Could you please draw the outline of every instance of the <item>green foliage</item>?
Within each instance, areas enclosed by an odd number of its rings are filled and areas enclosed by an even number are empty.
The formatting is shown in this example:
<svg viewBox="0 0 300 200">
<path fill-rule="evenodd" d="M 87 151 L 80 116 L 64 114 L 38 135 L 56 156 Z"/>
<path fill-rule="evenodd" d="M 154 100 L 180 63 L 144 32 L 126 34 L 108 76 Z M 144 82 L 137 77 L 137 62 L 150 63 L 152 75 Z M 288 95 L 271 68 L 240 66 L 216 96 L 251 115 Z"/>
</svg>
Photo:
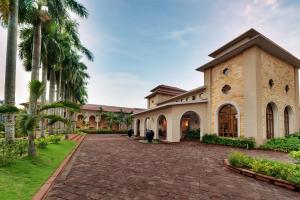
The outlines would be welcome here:
<svg viewBox="0 0 300 200">
<path fill-rule="evenodd" d="M 3 123 L 1 121 L 0 124 L 0 132 L 4 132 L 5 131 L 5 127 Z"/>
<path fill-rule="evenodd" d="M 80 131 L 87 134 L 127 134 L 127 130 L 122 130 L 116 131 L 108 129 L 84 129 L 80 130 Z"/>
<path fill-rule="evenodd" d="M 259 147 L 263 149 L 264 149 L 280 151 L 287 152 L 295 151 L 299 149 L 300 147 L 300 139 L 297 137 L 296 137 L 290 136 L 292 137 L 284 138 L 274 138 L 269 140 L 264 144 Z"/>
<path fill-rule="evenodd" d="M 41 95 L 42 95 L 45 90 L 46 84 L 38 80 L 31 80 L 28 85 L 29 90 L 30 94 L 32 97 L 34 101 L 35 103 Z"/>
<path fill-rule="evenodd" d="M 290 134 L 284 137 L 288 138 L 295 137 L 296 137 L 300 139 L 300 132 L 297 132 Z"/>
<path fill-rule="evenodd" d="M 59 101 L 57 102 L 56 102 L 49 104 L 46 105 L 41 107 L 39 111 L 42 111 L 55 108 L 66 108 L 72 111 L 76 112 L 80 110 L 80 105 L 78 104 L 66 101 Z"/>
<path fill-rule="evenodd" d="M 251 149 L 255 147 L 256 143 L 254 138 L 250 138 L 238 137 L 239 138 L 223 137 L 218 136 L 215 134 L 206 134 L 202 137 L 202 141 L 203 143 L 212 144 L 219 144 L 227 146 L 231 146 L 240 148 Z"/>
<path fill-rule="evenodd" d="M 35 142 L 37 146 L 37 147 L 42 149 L 46 148 L 49 143 L 48 139 L 46 138 L 39 138 L 35 140 Z"/>
<path fill-rule="evenodd" d="M 185 139 L 192 140 L 200 140 L 200 129 L 191 129 L 193 130 L 189 130 L 185 136 Z"/>
<path fill-rule="evenodd" d="M 292 157 L 294 159 L 300 164 L 300 147 L 298 151 L 293 151 L 289 153 L 290 157 Z"/>
<path fill-rule="evenodd" d="M 280 179 L 289 181 L 296 184 L 300 184 L 300 165 L 285 163 L 280 162 L 271 160 L 256 158 L 251 157 L 242 153 L 236 152 L 234 152 L 229 155 L 229 160 L 230 164 L 236 167 L 248 168 L 249 169 L 257 173 L 258 173 L 274 177 Z"/>
<path fill-rule="evenodd" d="M 74 147 L 76 143 L 72 141 L 62 141 L 60 145 L 53 144 L 49 144 L 46 149 L 39 149 L 38 156 L 34 157 L 24 157 L 20 159 L 15 160 L 13 164 L 5 166 L 0 168 L 0 199 L 7 200 L 26 200 L 32 199 L 32 196 L 36 193 L 43 183 L 45 183 L 49 177 L 55 170 L 66 156 Z"/>
<path fill-rule="evenodd" d="M 56 144 L 60 143 L 60 142 L 62 139 L 61 135 L 51 135 L 46 138 L 50 141 L 48 142 L 52 144 Z"/>
<path fill-rule="evenodd" d="M 15 106 L 11 105 L 3 104 L 5 105 L 1 105 L 0 108 L 0 113 L 3 114 L 10 114 L 17 113 L 21 110 Z"/>
<path fill-rule="evenodd" d="M 19 157 L 23 156 L 27 151 L 27 147 L 28 143 L 26 140 L 17 140 L 12 143 L 7 143 L 3 140 L 1 141 L 0 142 L 0 166 L 5 166 L 13 162 Z"/>
</svg>

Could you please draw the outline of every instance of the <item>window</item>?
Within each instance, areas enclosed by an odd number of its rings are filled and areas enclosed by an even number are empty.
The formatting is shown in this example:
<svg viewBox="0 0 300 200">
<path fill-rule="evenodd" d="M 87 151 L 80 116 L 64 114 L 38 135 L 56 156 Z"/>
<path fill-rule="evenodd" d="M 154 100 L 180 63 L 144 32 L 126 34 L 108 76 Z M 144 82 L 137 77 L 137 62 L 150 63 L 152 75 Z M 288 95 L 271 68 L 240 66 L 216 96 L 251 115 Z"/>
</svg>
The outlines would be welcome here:
<svg viewBox="0 0 300 200">
<path fill-rule="evenodd" d="M 196 98 L 196 96 L 192 96 L 192 100 L 195 100 Z"/>
<path fill-rule="evenodd" d="M 222 106 L 218 114 L 218 119 L 219 125 L 218 123 L 219 129 L 219 135 L 225 137 L 237 137 L 238 135 L 238 122 L 236 117 L 237 113 L 237 112 L 236 108 L 233 105 L 229 104 L 225 104 L 227 105 Z"/>
<path fill-rule="evenodd" d="M 154 100 L 152 100 L 152 103 L 154 103 Z"/>
<path fill-rule="evenodd" d="M 184 99 L 181 99 L 181 103 L 183 100 Z"/>
<path fill-rule="evenodd" d="M 274 83 L 273 79 L 270 79 L 269 82 L 269 87 L 272 88 L 274 84 Z"/>
<path fill-rule="evenodd" d="M 273 109 L 271 104 L 269 104 L 267 105 L 266 114 L 266 125 L 267 139 L 275 138 L 274 137 L 274 118 Z"/>
<path fill-rule="evenodd" d="M 186 101 L 188 101 L 188 99 L 190 98 L 186 97 Z"/>
<path fill-rule="evenodd" d="M 222 89 L 223 94 L 229 94 L 227 93 L 231 90 L 231 86 L 227 85 L 224 85 Z"/>
<path fill-rule="evenodd" d="M 286 94 L 288 92 L 290 88 L 289 87 L 287 84 L 285 87 Z"/>
<path fill-rule="evenodd" d="M 230 69 L 226 68 L 223 70 L 223 74 L 226 76 L 228 76 L 229 72 L 229 70 Z"/>
</svg>

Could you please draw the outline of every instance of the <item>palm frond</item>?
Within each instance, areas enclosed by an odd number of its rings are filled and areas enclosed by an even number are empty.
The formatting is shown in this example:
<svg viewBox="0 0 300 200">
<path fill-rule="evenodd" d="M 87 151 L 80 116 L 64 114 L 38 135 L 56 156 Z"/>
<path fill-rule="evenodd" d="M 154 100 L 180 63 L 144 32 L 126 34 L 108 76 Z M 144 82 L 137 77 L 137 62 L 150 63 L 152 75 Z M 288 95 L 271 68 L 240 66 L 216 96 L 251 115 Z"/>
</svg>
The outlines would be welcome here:
<svg viewBox="0 0 300 200">
<path fill-rule="evenodd" d="M 46 105 L 41 107 L 39 111 L 40 111 L 56 108 L 65 108 L 70 110 L 74 112 L 78 112 L 80 109 L 80 105 L 78 104 L 66 101 L 60 101 L 56 102 L 49 104 Z"/>
<path fill-rule="evenodd" d="M 28 132 L 32 131 L 36 128 L 37 124 L 38 120 L 39 122 L 39 117 L 35 115 L 30 115 L 26 113 L 23 113 L 18 116 L 19 120 L 18 124 L 17 124 L 20 131 L 22 131 L 22 132 L 27 134 Z"/>
<path fill-rule="evenodd" d="M 29 88 L 30 93 L 34 99 L 35 101 L 42 95 L 45 90 L 46 84 L 38 80 L 33 80 L 31 81 L 30 81 L 28 86 Z"/>
<path fill-rule="evenodd" d="M 79 3 L 75 0 L 65 0 L 65 3 L 70 10 L 78 15 L 78 16 L 87 18 L 88 16 L 88 12 L 86 8 L 81 4 Z"/>
<path fill-rule="evenodd" d="M 61 122 L 67 125 L 70 125 L 71 121 L 70 123 L 70 120 L 64 118 L 57 115 L 43 115 L 42 118 L 47 119 L 49 119 L 50 120 L 48 124 L 51 125 L 52 125 L 57 122 Z"/>
<path fill-rule="evenodd" d="M 20 112 L 20 109 L 15 106 L 6 104 L 5 105 L 1 105 L 0 108 L 0 113 L 3 114 L 11 114 Z"/>
</svg>

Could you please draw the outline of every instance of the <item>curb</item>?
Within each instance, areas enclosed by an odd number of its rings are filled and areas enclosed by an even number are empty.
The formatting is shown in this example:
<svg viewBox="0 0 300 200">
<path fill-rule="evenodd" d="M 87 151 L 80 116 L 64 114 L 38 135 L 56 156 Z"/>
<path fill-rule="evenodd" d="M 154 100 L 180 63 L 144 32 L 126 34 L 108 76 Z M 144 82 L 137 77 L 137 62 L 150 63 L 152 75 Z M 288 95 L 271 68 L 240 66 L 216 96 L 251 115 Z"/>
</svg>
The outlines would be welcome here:
<svg viewBox="0 0 300 200">
<path fill-rule="evenodd" d="M 50 190 L 54 184 L 54 182 L 56 179 L 62 172 L 73 157 L 73 156 L 79 147 L 82 143 L 85 138 L 85 136 L 83 136 L 78 140 L 78 144 L 75 147 L 65 158 L 59 166 L 48 179 L 40 188 L 36 194 L 32 197 L 32 200 L 44 200 Z"/>
<path fill-rule="evenodd" d="M 293 191 L 300 192 L 300 185 L 297 185 L 288 181 L 280 179 L 277 179 L 273 177 L 262 174 L 257 173 L 247 169 L 235 167 L 230 164 L 228 160 L 229 159 L 224 159 L 223 162 L 225 168 L 237 173 L 253 178 L 257 180 L 265 182 L 278 186 L 288 189 Z"/>
</svg>

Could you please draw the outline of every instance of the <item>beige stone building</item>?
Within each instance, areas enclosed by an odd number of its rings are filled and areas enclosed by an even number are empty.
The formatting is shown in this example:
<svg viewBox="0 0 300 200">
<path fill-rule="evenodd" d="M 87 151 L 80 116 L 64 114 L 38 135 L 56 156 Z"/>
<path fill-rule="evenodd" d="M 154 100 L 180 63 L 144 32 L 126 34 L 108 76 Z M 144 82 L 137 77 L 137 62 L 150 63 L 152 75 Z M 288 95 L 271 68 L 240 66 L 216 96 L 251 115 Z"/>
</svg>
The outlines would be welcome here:
<svg viewBox="0 0 300 200">
<path fill-rule="evenodd" d="M 259 145 L 271 138 L 280 137 L 294 132 L 299 131 L 299 89 L 298 70 L 300 66 L 300 60 L 254 29 L 249 30 L 208 55 L 214 59 L 200 67 L 196 70 L 204 73 L 204 86 L 188 91 L 173 87 L 161 85 L 151 90 L 151 94 L 146 97 L 148 104 L 148 109 L 144 111 L 134 114 L 135 119 L 134 124 L 135 134 L 144 136 L 145 130 L 150 129 L 155 132 L 155 138 L 172 142 L 179 142 L 184 135 L 187 129 L 200 128 L 201 136 L 205 133 L 215 133 L 221 136 L 230 137 L 254 137 Z"/>
</svg>

